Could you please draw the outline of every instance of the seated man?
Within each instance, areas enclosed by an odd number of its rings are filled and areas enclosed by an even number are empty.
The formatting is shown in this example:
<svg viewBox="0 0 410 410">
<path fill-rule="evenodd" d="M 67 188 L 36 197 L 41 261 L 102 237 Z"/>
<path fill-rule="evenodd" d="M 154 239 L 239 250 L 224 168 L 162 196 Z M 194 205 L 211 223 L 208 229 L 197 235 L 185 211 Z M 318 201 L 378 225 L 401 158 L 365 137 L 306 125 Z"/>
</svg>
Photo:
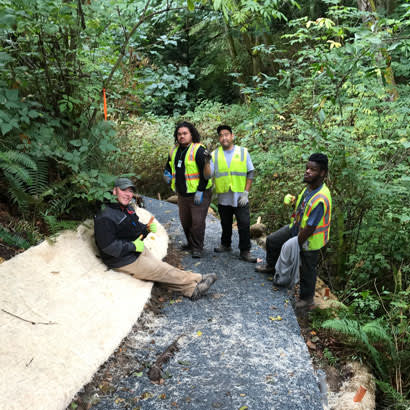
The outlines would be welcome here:
<svg viewBox="0 0 410 410">
<path fill-rule="evenodd" d="M 217 278 L 215 274 L 202 275 L 178 269 L 154 257 L 149 250 L 145 248 L 142 239 L 146 237 L 149 232 L 156 232 L 157 228 L 155 222 L 147 225 L 140 223 L 137 215 L 130 205 L 135 189 L 133 182 L 126 178 L 117 178 L 113 192 L 118 202 L 108 204 L 105 208 L 96 215 L 94 223 L 95 239 L 103 261 L 108 267 L 117 271 L 126 273 L 138 279 L 159 282 L 166 284 L 168 288 L 194 300 L 198 299 L 204 295 Z"/>
<path fill-rule="evenodd" d="M 267 237 L 266 243 L 267 259 L 267 265 L 256 265 L 256 271 L 264 273 L 274 273 L 276 264 L 284 243 L 297 235 L 300 249 L 301 266 L 300 279 L 300 299 L 296 304 L 296 308 L 306 308 L 313 304 L 316 281 L 316 267 L 319 257 L 319 250 L 326 245 L 329 239 L 329 233 L 331 218 L 331 210 L 332 202 L 329 190 L 324 182 L 328 169 L 328 157 L 323 154 L 317 153 L 311 155 L 306 166 L 303 182 L 307 183 L 307 187 L 301 192 L 296 202 L 295 211 L 292 216 L 290 225 L 286 225 Z"/>
</svg>

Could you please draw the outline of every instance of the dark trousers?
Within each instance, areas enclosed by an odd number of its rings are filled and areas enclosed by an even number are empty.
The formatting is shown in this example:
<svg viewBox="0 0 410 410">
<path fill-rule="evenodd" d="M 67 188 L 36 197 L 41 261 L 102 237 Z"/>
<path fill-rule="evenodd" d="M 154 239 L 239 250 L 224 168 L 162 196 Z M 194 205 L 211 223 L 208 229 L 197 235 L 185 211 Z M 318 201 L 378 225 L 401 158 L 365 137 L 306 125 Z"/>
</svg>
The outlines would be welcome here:
<svg viewBox="0 0 410 410">
<path fill-rule="evenodd" d="M 251 249 L 250 234 L 250 220 L 249 203 L 245 207 L 235 207 L 222 205 L 218 205 L 218 211 L 220 216 L 222 229 L 221 243 L 223 246 L 230 247 L 231 245 L 232 230 L 233 216 L 234 214 L 236 216 L 238 228 L 239 236 L 239 247 L 240 251 L 248 251 Z"/>
<path fill-rule="evenodd" d="M 320 250 L 311 251 L 301 250 L 300 254 L 301 258 L 300 283 L 300 299 L 309 299 L 314 296 L 317 274 L 317 269 L 316 269 L 320 253 Z M 267 254 L 266 259 L 268 265 L 274 267 L 280 254 L 282 246 L 287 240 L 291 238 L 291 234 L 288 224 L 268 236 L 266 242 L 266 248 Z"/>
<path fill-rule="evenodd" d="M 199 205 L 194 205 L 194 196 L 185 197 L 179 194 L 178 197 L 179 217 L 188 243 L 192 249 L 201 251 L 203 248 L 206 223 L 206 218 L 212 195 L 212 190 L 209 189 L 204 191 L 202 203 Z"/>
</svg>

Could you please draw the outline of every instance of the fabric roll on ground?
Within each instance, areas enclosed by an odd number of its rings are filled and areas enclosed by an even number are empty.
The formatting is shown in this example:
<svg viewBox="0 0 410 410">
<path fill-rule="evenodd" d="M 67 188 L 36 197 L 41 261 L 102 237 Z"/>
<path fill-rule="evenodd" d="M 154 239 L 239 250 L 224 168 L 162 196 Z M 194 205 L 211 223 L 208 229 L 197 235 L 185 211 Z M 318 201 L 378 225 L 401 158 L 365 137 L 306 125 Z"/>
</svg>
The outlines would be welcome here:
<svg viewBox="0 0 410 410">
<path fill-rule="evenodd" d="M 86 221 L 75 231 L 67 231 L 61 234 L 53 241 L 45 241 L 0 265 L 0 408 L 4 410 L 43 410 L 65 409 L 75 394 L 90 380 L 101 364 L 105 362 L 133 327 L 151 293 L 152 283 L 141 281 L 124 274 L 108 270 L 99 258 L 94 242 L 92 221 Z M 158 231 L 145 239 L 145 244 L 160 260 L 167 254 L 168 236 L 162 225 L 158 224 Z M 152 215 L 144 209 L 137 209 L 141 222 L 147 223 Z"/>
</svg>

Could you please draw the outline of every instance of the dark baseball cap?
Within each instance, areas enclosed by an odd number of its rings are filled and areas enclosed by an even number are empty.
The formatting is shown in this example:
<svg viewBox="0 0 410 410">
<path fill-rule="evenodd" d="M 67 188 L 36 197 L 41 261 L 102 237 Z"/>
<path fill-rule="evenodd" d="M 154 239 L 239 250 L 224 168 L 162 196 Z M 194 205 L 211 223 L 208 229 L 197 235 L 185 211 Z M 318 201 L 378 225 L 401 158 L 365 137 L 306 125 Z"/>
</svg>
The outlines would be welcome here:
<svg viewBox="0 0 410 410">
<path fill-rule="evenodd" d="M 115 182 L 115 187 L 118 187 L 123 190 L 128 188 L 132 188 L 134 192 L 135 190 L 135 186 L 131 180 L 127 178 L 118 178 Z"/>
</svg>

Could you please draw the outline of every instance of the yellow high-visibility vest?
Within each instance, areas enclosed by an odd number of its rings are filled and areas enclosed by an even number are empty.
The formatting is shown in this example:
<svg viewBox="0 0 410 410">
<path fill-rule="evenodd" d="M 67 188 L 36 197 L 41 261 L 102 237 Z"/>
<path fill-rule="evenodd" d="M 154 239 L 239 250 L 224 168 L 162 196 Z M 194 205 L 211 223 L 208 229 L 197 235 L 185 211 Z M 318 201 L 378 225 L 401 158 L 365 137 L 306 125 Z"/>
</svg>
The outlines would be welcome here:
<svg viewBox="0 0 410 410">
<path fill-rule="evenodd" d="M 322 202 L 324 209 L 324 213 L 314 232 L 307 240 L 307 250 L 318 250 L 325 246 L 329 240 L 330 236 L 331 209 L 332 205 L 332 201 L 330 192 L 326 184 L 323 184 L 321 189 L 309 200 L 305 207 L 303 216 L 300 225 L 300 229 L 303 229 L 307 224 L 308 219 L 312 211 Z M 294 215 L 296 215 L 297 209 L 303 197 L 303 195 L 307 188 L 305 188 L 298 197 L 295 207 Z M 290 229 L 294 223 L 294 216 L 292 216 L 290 226 L 289 224 Z"/>
<path fill-rule="evenodd" d="M 246 186 L 247 172 L 247 160 L 248 152 L 246 148 L 235 146 L 233 156 L 229 167 L 228 167 L 224 153 L 223 148 L 220 147 L 212 153 L 212 158 L 214 165 L 214 176 L 216 192 L 218 194 L 229 192 L 230 189 L 233 192 L 243 192 Z"/>
<path fill-rule="evenodd" d="M 200 178 L 200 174 L 195 160 L 197 151 L 202 144 L 198 143 L 192 143 L 188 146 L 184 161 L 185 169 L 185 180 L 187 189 L 187 193 L 195 193 L 198 187 Z M 171 188 L 176 192 L 176 183 L 175 185 L 176 172 L 175 159 L 178 147 L 178 145 L 171 150 L 170 155 L 170 164 L 172 175 Z M 212 185 L 212 180 L 209 180 L 206 189 L 210 188 Z"/>
</svg>

